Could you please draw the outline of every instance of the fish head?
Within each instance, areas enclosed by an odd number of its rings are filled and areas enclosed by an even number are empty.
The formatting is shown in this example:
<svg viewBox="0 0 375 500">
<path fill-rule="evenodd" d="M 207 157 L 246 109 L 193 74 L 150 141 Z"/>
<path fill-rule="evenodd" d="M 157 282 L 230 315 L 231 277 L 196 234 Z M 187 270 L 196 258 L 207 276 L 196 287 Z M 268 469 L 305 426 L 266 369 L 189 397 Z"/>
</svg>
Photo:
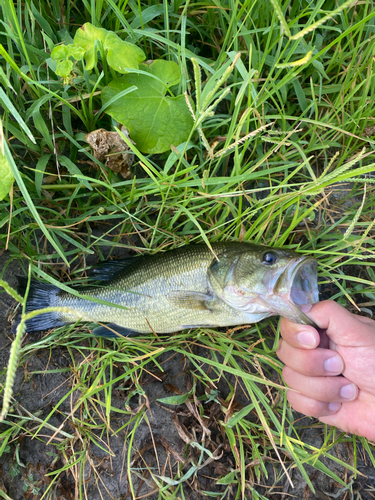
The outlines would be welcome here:
<svg viewBox="0 0 375 500">
<path fill-rule="evenodd" d="M 249 250 L 232 257 L 230 265 L 223 263 L 225 277 L 222 283 L 221 298 L 228 304 L 250 316 L 259 314 L 263 317 L 275 315 L 281 315 L 295 322 L 315 326 L 312 322 L 301 310 L 301 306 L 305 304 L 313 304 L 319 301 L 317 279 L 317 261 L 313 258 L 299 254 L 287 249 L 252 246 Z"/>
</svg>

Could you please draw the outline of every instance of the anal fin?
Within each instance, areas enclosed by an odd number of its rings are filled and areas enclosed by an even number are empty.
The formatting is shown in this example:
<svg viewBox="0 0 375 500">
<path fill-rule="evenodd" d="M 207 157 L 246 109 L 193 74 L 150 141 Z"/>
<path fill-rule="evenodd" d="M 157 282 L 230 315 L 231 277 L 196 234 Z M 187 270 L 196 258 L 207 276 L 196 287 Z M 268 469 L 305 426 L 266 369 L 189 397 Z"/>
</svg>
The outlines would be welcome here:
<svg viewBox="0 0 375 500">
<path fill-rule="evenodd" d="M 95 336 L 110 338 L 132 337 L 140 335 L 140 333 L 130 329 L 120 326 L 116 324 L 110 323 L 111 324 L 101 325 L 97 327 L 92 330 L 92 334 Z"/>
<path fill-rule="evenodd" d="M 190 329 L 207 328 L 216 328 L 217 326 L 218 325 L 208 324 L 195 324 L 190 325 L 179 325 L 179 328 L 184 329 Z"/>
</svg>

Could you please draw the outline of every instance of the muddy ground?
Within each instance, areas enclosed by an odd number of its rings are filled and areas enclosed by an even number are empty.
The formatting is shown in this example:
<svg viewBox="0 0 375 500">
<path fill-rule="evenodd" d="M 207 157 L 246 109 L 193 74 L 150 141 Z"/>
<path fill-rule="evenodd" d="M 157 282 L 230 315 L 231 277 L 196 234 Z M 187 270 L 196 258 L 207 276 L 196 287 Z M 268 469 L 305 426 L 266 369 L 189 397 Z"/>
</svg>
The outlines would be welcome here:
<svg viewBox="0 0 375 500">
<path fill-rule="evenodd" d="M 146 471 L 145 465 L 153 468 L 157 475 L 171 476 L 170 471 L 176 471 L 176 464 L 182 460 L 185 448 L 183 423 L 190 428 L 193 418 L 186 407 L 180 408 L 177 417 L 171 408 L 156 402 L 159 398 L 171 396 L 171 386 L 185 393 L 189 387 L 189 366 L 185 365 L 182 356 L 169 356 L 159 358 L 166 374 L 158 374 L 160 381 L 151 376 L 144 378 L 142 385 L 150 403 L 149 426 L 144 421 L 137 430 L 134 445 L 140 452 L 132 457 L 133 466 L 139 477 L 134 476 L 135 494 L 152 500 L 158 498 L 155 487 Z M 78 493 L 74 488 L 74 479 L 71 473 L 62 473 L 56 483 L 51 483 L 52 476 L 45 475 L 62 467 L 67 459 L 55 444 L 46 444 L 55 431 L 45 427 L 33 440 L 30 435 L 37 430 L 35 418 L 33 422 L 24 422 L 17 436 L 2 452 L 0 460 L 0 490 L 14 500 L 42 498 L 44 492 L 49 488 L 48 498 L 63 500 L 79 498 Z M 263 474 L 260 484 L 254 484 L 255 489 L 270 499 L 284 500 L 288 498 L 329 500 L 333 499 L 375 499 L 375 471 L 359 442 L 357 442 L 358 470 L 362 473 L 355 478 L 350 471 L 331 461 L 321 460 L 352 488 L 343 490 L 341 485 L 334 482 L 324 474 L 310 467 L 305 467 L 317 491 L 313 494 L 297 469 L 291 469 L 292 488 L 276 462 L 267 462 L 268 480 Z M 40 350 L 18 369 L 14 389 L 14 401 L 10 414 L 27 417 L 32 414 L 43 421 L 51 410 L 70 389 L 70 359 L 65 347 L 57 347 L 52 351 Z M 93 444 L 86 450 L 77 438 L 76 449 L 84 450 L 87 459 L 85 493 L 90 500 L 131 498 L 126 468 L 125 430 L 115 435 L 102 436 L 112 450 L 112 456 Z M 217 485 L 215 479 L 230 472 L 231 466 L 235 467 L 233 457 L 219 432 L 212 435 L 212 451 L 217 446 L 217 456 L 221 455 L 220 460 L 213 460 L 200 470 L 199 482 L 191 478 L 187 483 L 185 500 L 208 498 L 201 491 L 218 492 L 213 498 L 221 498 L 219 493 L 225 491 L 225 486 Z M 0 363 L 2 369 L 7 364 L 12 337 L 7 317 L 15 302 L 3 292 L 0 296 Z M 305 442 L 320 448 L 324 439 L 321 426 L 311 427 L 316 421 L 305 418 L 302 422 L 307 426 L 303 436 Z M 60 427 L 71 410 L 73 398 L 67 398 L 49 422 L 55 429 Z M 353 443 L 343 443 L 330 450 L 333 455 L 354 465 L 354 453 Z M 15 287 L 17 274 L 23 274 L 15 261 L 6 268 L 3 278 Z M 124 394 L 119 390 L 113 393 L 113 404 L 120 408 L 124 406 Z M 117 417 L 112 420 L 113 430 L 121 429 L 126 420 Z M 213 420 L 220 417 L 217 403 L 212 402 L 210 409 Z M 135 414 L 143 399 L 135 396 L 130 405 Z M 66 372 L 42 375 L 47 366 L 49 370 L 67 368 Z M 5 252 L 0 258 L 0 268 L 5 267 L 9 257 Z M 74 425 L 64 425 L 63 430 L 74 435 Z M 11 427 L 5 422 L 0 428 L 2 432 Z M 249 404 L 239 396 L 240 404 Z M 235 498 L 229 490 L 226 498 Z M 246 498 L 253 498 L 250 492 L 245 492 Z M 34 342 L 27 338 L 24 342 Z M 15 417 L 12 422 L 20 422 Z"/>
</svg>

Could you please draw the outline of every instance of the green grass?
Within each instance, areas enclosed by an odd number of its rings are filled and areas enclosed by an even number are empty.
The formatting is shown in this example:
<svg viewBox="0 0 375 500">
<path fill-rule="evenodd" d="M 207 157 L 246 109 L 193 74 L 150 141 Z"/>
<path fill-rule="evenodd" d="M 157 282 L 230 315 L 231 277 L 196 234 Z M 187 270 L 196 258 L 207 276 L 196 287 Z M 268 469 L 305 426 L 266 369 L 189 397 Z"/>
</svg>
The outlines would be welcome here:
<svg viewBox="0 0 375 500">
<path fill-rule="evenodd" d="M 126 250 L 158 252 L 190 243 L 243 239 L 278 246 L 284 245 L 318 257 L 320 282 L 332 298 L 354 310 L 375 306 L 374 189 L 375 144 L 373 104 L 375 100 L 375 8 L 371 0 L 353 4 L 330 0 L 313 2 L 247 1 L 243 2 L 144 2 L 103 0 L 83 3 L 48 1 L 2 2 L 0 13 L 0 69 L 2 113 L 5 148 L 15 179 L 11 194 L 0 203 L 0 250 L 6 247 L 10 262 L 16 260 L 35 278 L 66 280 L 67 272 L 76 281 L 84 276 L 86 257 L 98 260 Z M 52 482 L 39 485 L 39 498 L 52 498 L 59 481 L 66 476 L 72 478 L 79 499 L 87 496 L 83 470 L 89 466 L 105 497 L 104 475 L 92 465 L 90 446 L 97 445 L 110 454 L 110 436 L 117 431 L 126 437 L 123 451 L 124 475 L 128 474 L 131 496 L 136 498 L 139 478 L 162 499 L 183 498 L 195 476 L 201 478 L 203 465 L 221 454 L 215 443 L 202 433 L 202 421 L 190 417 L 199 431 L 186 447 L 184 464 L 170 456 L 172 467 L 164 473 L 142 462 L 133 464 L 138 426 L 152 420 L 142 382 L 150 371 L 164 371 L 160 360 L 173 354 L 184 357 L 190 368 L 191 388 L 187 387 L 183 410 L 201 415 L 212 399 L 220 414 L 212 427 L 232 457 L 233 466 L 210 482 L 216 498 L 261 498 L 261 484 L 272 484 L 266 464 L 272 460 L 279 479 L 297 467 L 312 488 L 305 466 L 309 464 L 346 486 L 325 464 L 323 457 L 341 463 L 330 450 L 350 437 L 321 425 L 325 445 L 319 449 L 302 442 L 303 429 L 286 402 L 281 375 L 281 364 L 274 355 L 279 335 L 275 318 L 231 333 L 202 329 L 159 338 L 149 337 L 112 342 L 91 338 L 87 326 L 61 328 L 34 343 L 23 344 L 19 353 L 21 364 L 40 353 L 63 349 L 70 360 L 71 380 L 66 396 L 75 400 L 61 430 L 50 423 L 51 417 L 61 415 L 63 400 L 41 417 L 25 413 L 13 399 L 0 436 L 0 453 L 9 453 L 21 433 L 46 441 L 45 428 L 53 429 L 56 453 L 65 457 L 65 464 L 51 473 Z M 67 85 L 54 73 L 50 53 L 55 44 L 71 41 L 77 28 L 87 22 L 114 31 L 122 38 L 139 45 L 150 60 L 160 58 L 177 62 L 183 70 L 178 93 L 186 92 L 193 104 L 194 124 L 186 144 L 162 155 L 143 155 L 129 142 L 136 155 L 131 178 L 123 180 L 94 158 L 83 136 L 97 128 L 115 129 L 110 117 L 101 111 L 100 90 L 117 76 L 101 56 L 89 74 L 80 60 L 75 66 L 72 81 Z M 113 391 L 122 386 L 127 398 L 120 409 L 113 402 Z M 238 398 L 239 386 L 249 402 L 241 409 L 231 407 L 231 398 Z M 129 401 L 139 401 L 139 411 L 134 415 Z M 369 454 L 375 450 L 362 439 Z"/>
</svg>

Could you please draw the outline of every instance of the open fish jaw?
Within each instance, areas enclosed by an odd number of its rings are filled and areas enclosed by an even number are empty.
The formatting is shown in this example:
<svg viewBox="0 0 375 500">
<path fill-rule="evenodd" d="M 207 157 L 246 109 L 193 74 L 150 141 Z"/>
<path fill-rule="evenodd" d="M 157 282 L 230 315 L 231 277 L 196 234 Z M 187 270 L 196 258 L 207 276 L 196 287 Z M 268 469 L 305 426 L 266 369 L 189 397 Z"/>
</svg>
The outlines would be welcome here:
<svg viewBox="0 0 375 500">
<path fill-rule="evenodd" d="M 290 299 L 296 305 L 309 304 L 313 304 L 319 301 L 319 296 L 317 280 L 317 263 L 315 259 L 307 258 L 300 262 L 294 269 L 292 277 Z"/>
<path fill-rule="evenodd" d="M 280 314 L 294 321 L 305 324 L 316 326 L 302 311 L 299 307 L 306 304 L 313 304 L 319 301 L 319 296 L 317 280 L 317 261 L 310 257 L 299 257 L 292 260 L 290 264 L 281 275 L 276 282 L 272 293 L 273 297 L 270 300 L 275 308 L 275 313 Z"/>
</svg>

